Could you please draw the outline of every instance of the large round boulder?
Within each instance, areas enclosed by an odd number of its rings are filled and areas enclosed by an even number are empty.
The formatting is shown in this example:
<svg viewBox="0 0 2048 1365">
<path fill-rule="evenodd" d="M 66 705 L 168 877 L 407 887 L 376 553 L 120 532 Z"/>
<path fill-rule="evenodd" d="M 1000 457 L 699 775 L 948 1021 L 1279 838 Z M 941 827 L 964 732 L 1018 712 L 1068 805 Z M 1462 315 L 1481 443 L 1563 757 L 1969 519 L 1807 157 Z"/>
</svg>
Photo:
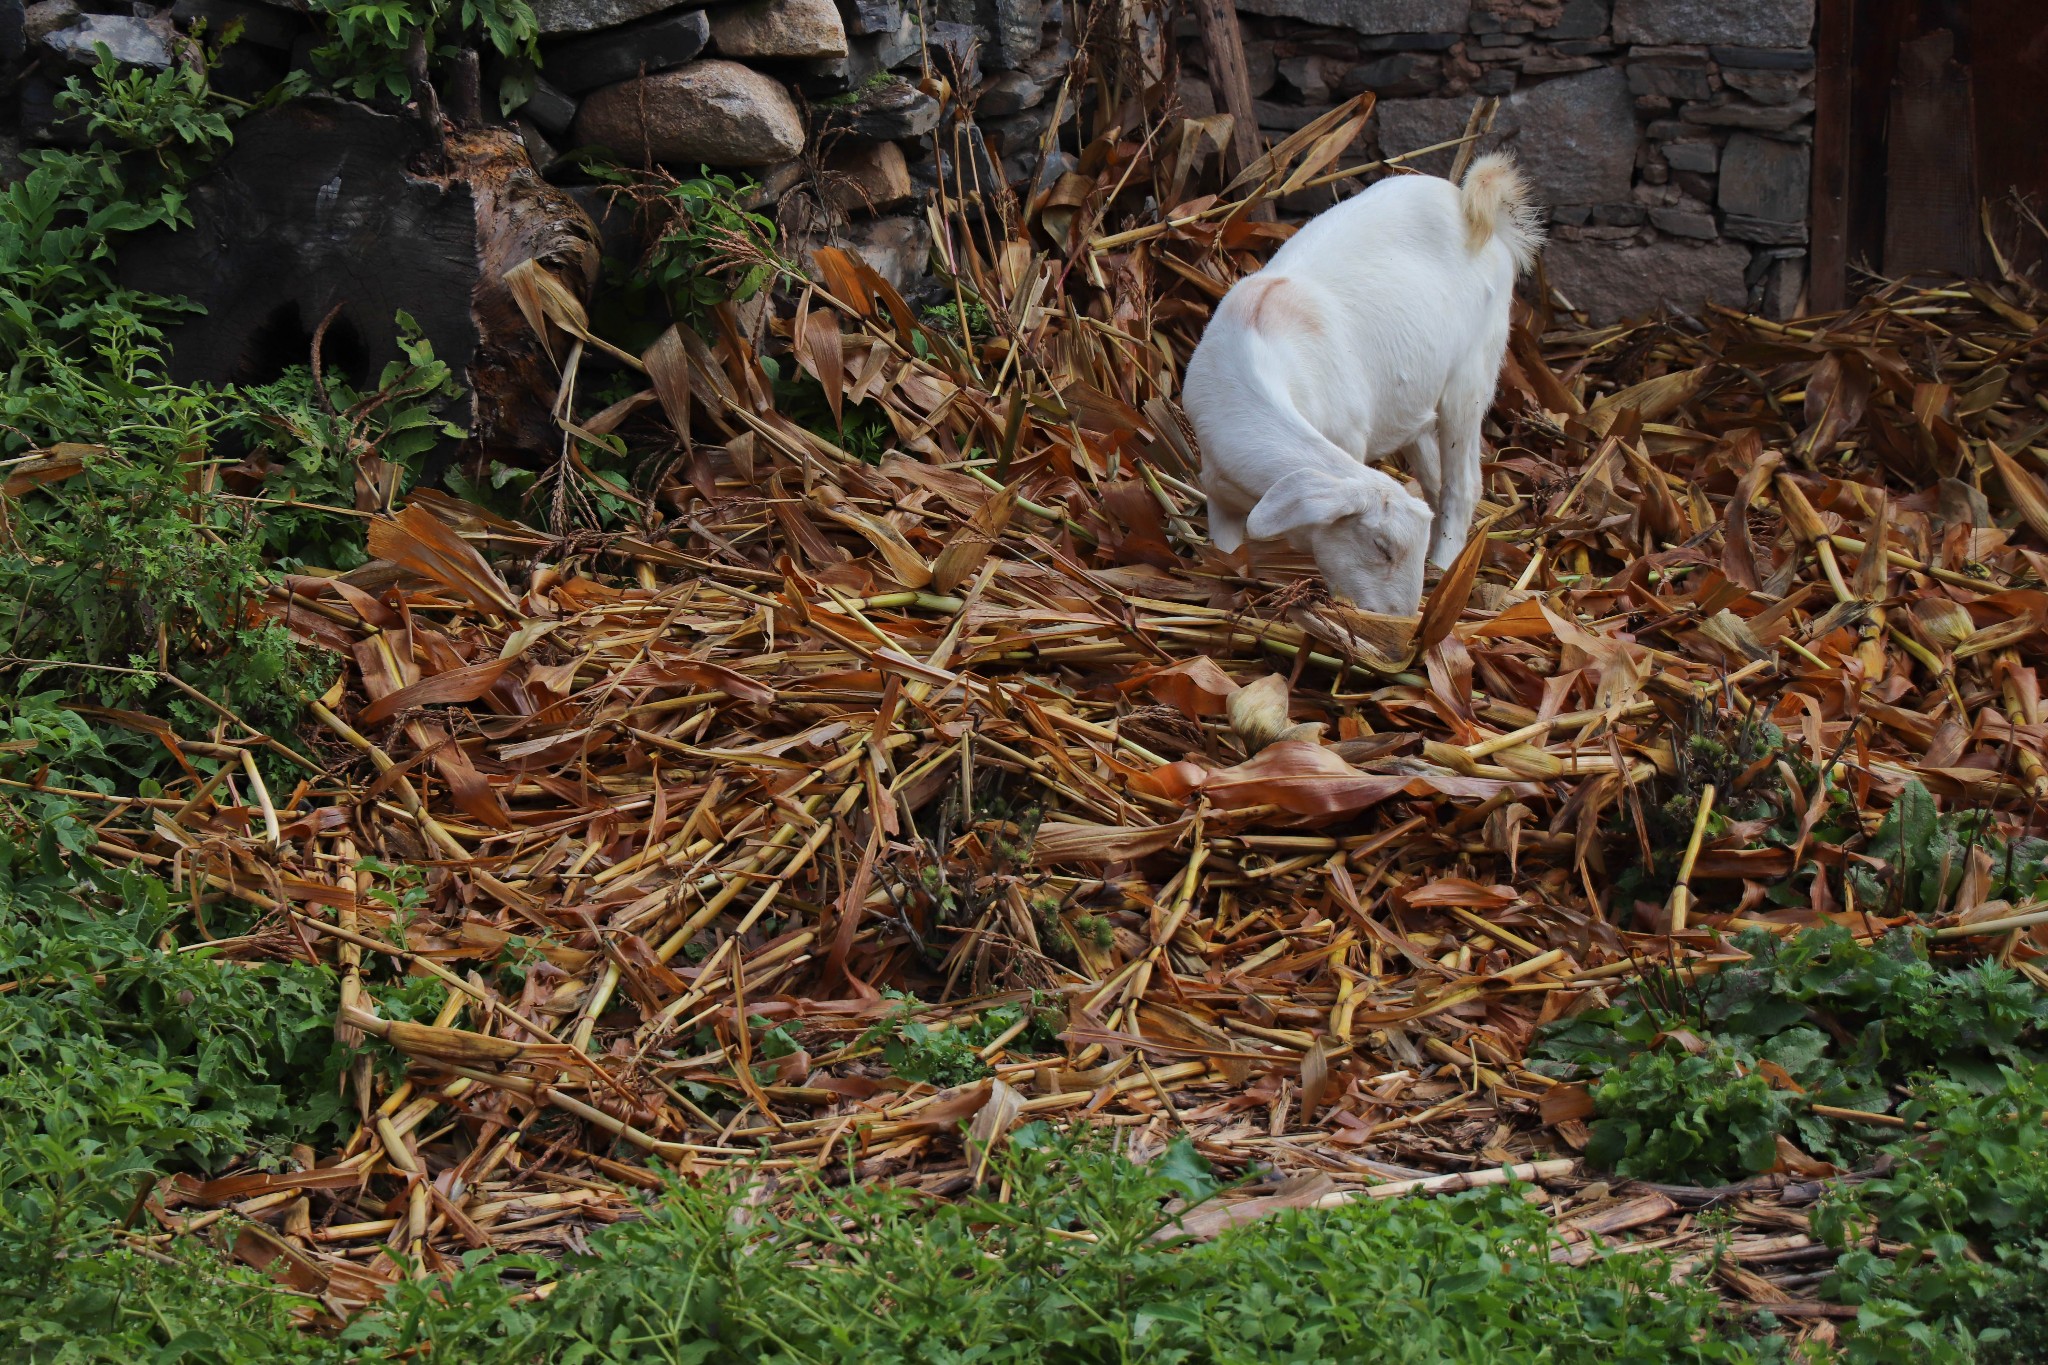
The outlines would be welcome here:
<svg viewBox="0 0 2048 1365">
<path fill-rule="evenodd" d="M 578 144 L 603 146 L 634 160 L 647 159 L 684 166 L 753 167 L 784 161 L 802 152 L 805 128 L 795 104 L 785 87 L 774 79 L 736 62 L 704 59 L 685 66 L 604 87 L 586 97 L 574 126 Z"/>
</svg>

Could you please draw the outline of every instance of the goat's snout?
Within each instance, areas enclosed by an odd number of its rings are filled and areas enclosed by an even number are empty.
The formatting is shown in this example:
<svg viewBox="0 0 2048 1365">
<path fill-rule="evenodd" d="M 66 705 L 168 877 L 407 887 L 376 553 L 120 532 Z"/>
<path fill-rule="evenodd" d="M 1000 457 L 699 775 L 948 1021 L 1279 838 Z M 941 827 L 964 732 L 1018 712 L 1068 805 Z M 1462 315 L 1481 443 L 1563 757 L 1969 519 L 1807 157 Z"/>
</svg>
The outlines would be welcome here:
<svg viewBox="0 0 2048 1365">
<path fill-rule="evenodd" d="M 1332 591 L 1362 610 L 1391 615 L 1413 614 L 1422 596 L 1432 516 L 1428 505 L 1396 486 L 1389 492 L 1372 500 L 1372 506 L 1317 527 L 1310 536 L 1312 553 Z"/>
</svg>

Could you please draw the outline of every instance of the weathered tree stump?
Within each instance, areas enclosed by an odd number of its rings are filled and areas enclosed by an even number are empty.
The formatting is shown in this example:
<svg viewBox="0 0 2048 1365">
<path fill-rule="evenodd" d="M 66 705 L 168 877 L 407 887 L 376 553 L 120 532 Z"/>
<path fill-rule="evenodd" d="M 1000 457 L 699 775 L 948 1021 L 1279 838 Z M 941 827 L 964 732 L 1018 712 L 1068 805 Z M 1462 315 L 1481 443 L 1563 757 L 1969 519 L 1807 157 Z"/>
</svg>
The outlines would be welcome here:
<svg viewBox="0 0 2048 1365">
<path fill-rule="evenodd" d="M 595 228 L 573 198 L 538 178 L 515 131 L 484 126 L 432 134 L 424 123 L 330 96 L 312 96 L 264 112 L 239 126 L 235 146 L 192 191 L 190 229 L 149 234 L 124 246 L 119 272 L 130 287 L 189 298 L 207 310 L 169 327 L 171 377 L 178 382 L 260 382 L 310 358 L 315 331 L 333 314 L 321 341 L 324 368 L 344 368 L 359 386 L 373 382 L 385 364 L 400 358 L 395 315 L 406 311 L 470 390 L 472 438 L 483 454 L 522 463 L 560 452 L 560 430 L 549 416 L 560 376 L 502 280 L 507 269 L 534 259 L 582 297 L 595 282 L 599 263 Z"/>
</svg>

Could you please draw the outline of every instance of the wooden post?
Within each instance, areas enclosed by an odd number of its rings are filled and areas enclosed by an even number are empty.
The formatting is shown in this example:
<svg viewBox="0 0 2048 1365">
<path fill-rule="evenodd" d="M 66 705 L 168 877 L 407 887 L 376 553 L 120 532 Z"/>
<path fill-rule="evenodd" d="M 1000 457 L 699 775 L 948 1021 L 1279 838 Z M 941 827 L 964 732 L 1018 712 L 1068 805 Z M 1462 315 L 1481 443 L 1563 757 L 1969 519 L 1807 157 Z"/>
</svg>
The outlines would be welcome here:
<svg viewBox="0 0 2048 1365">
<path fill-rule="evenodd" d="M 1232 0 L 1192 0 L 1207 50 L 1211 85 L 1234 120 L 1227 174 L 1236 175 L 1260 156 L 1258 122 L 1235 7 Z M 1271 217 L 1269 209 L 1261 216 Z"/>
<path fill-rule="evenodd" d="M 1854 0 L 1820 0 L 1816 22 L 1816 106 L 1810 198 L 1809 307 L 1813 313 L 1827 313 L 1847 306 L 1847 241 Z"/>
</svg>

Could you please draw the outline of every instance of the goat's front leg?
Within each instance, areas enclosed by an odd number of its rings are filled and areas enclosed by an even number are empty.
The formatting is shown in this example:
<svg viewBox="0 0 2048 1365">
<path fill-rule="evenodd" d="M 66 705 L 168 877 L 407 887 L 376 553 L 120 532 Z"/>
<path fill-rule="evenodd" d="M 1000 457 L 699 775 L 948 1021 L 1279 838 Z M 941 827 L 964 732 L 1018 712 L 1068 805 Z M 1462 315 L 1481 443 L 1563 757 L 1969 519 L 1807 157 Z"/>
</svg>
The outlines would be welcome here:
<svg viewBox="0 0 2048 1365">
<path fill-rule="evenodd" d="M 1440 506 L 1442 485 L 1442 466 L 1439 442 L 1435 430 L 1424 430 L 1403 450 L 1403 461 L 1419 485 L 1424 499 L 1435 513 Z"/>
</svg>

